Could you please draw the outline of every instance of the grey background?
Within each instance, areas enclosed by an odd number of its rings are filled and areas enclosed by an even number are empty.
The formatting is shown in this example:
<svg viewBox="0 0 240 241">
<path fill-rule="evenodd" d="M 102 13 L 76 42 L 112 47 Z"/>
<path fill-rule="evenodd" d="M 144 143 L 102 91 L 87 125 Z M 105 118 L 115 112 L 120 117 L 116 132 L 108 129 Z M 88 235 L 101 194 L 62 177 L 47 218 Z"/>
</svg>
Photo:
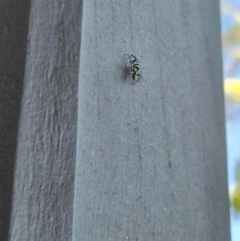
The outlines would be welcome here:
<svg viewBox="0 0 240 241">
<path fill-rule="evenodd" d="M 30 2 L 11 1 L 9 5 L 0 0 L 0 26 L 4 33 L 0 43 L 1 110 L 0 127 L 1 135 L 0 146 L 1 150 L 0 217 L 1 240 L 11 240 L 22 241 L 81 240 L 92 241 L 129 240 L 133 241 L 204 240 L 230 240 L 226 166 L 225 125 L 223 104 L 219 10 L 219 2 L 214 0 L 177 0 L 173 2 L 166 0 L 121 1 L 111 0 L 85 1 L 69 0 L 56 1 L 38 0 L 32 1 L 29 16 Z M 130 76 L 125 76 L 123 54 L 135 54 L 142 66 L 142 80 L 133 86 Z"/>
</svg>

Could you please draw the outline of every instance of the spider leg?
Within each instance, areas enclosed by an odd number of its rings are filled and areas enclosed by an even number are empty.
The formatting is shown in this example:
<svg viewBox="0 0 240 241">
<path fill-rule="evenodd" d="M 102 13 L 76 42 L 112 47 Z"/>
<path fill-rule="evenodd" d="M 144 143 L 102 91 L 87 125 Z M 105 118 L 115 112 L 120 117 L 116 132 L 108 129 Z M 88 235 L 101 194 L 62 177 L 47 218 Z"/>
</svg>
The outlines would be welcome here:
<svg viewBox="0 0 240 241">
<path fill-rule="evenodd" d="M 132 58 L 137 59 L 134 55 L 130 55 L 130 57 L 134 57 Z"/>
<path fill-rule="evenodd" d="M 131 57 L 132 57 L 132 55 L 126 54 L 124 54 L 124 56 L 128 56 L 130 67 L 129 65 L 130 69 L 133 63 L 133 61 Z"/>
<path fill-rule="evenodd" d="M 134 63 L 138 60 L 137 59 L 134 55 L 130 55 L 131 62 Z M 132 58 L 133 58 L 133 59 L 132 60 Z"/>
<path fill-rule="evenodd" d="M 141 79 L 141 75 L 138 73 L 136 73 L 133 77 L 133 83 L 135 84 Z M 136 78 L 137 75 L 137 80 Z"/>
</svg>

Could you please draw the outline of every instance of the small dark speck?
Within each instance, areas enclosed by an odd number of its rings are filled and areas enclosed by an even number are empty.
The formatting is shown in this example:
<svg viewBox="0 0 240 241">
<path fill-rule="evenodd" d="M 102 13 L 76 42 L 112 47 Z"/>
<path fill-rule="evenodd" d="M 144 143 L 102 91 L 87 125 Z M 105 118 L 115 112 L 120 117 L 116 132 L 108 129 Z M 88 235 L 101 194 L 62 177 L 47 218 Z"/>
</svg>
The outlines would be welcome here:
<svg viewBox="0 0 240 241">
<path fill-rule="evenodd" d="M 137 132 L 138 130 L 137 126 L 135 129 L 134 127 L 134 131 Z"/>
<path fill-rule="evenodd" d="M 171 168 L 171 162 L 168 163 L 169 168 Z"/>
<path fill-rule="evenodd" d="M 141 200 L 142 199 L 142 195 L 140 195 L 139 197 L 138 195 L 137 201 Z"/>
</svg>

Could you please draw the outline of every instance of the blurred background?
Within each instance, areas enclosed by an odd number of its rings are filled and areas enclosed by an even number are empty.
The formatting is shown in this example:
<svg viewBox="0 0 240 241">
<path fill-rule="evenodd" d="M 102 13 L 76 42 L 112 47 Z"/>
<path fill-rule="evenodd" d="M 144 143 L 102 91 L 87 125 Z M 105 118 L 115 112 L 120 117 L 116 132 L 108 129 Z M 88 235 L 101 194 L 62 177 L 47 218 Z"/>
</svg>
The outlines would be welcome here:
<svg viewBox="0 0 240 241">
<path fill-rule="evenodd" d="M 231 230 L 232 241 L 240 241 L 240 0 L 221 0 L 221 17 L 222 39 L 222 48 L 223 64 L 224 80 L 223 84 L 224 86 L 225 100 L 226 122 L 227 150 L 229 192 L 230 208 Z"/>
</svg>

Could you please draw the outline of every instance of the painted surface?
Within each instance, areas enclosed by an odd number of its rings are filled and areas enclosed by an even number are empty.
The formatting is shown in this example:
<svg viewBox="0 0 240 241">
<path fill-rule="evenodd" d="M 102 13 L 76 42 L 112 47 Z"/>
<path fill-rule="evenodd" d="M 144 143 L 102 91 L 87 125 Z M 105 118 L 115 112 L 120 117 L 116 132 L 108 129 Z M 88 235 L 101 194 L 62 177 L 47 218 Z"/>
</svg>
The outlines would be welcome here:
<svg viewBox="0 0 240 241">
<path fill-rule="evenodd" d="M 79 88 L 78 135 L 75 188 L 73 240 L 107 241 L 118 240 L 132 240 L 137 241 L 154 240 L 230 240 L 229 227 L 229 214 L 227 184 L 223 102 L 219 10 L 218 2 L 197 0 L 192 1 L 175 1 L 174 5 L 169 1 L 107 1 L 84 1 L 82 29 L 82 38 L 80 62 Z M 123 54 L 134 54 L 138 59 L 142 68 L 142 78 L 137 84 L 133 85 L 130 77 L 125 76 L 122 58 Z"/>
</svg>

